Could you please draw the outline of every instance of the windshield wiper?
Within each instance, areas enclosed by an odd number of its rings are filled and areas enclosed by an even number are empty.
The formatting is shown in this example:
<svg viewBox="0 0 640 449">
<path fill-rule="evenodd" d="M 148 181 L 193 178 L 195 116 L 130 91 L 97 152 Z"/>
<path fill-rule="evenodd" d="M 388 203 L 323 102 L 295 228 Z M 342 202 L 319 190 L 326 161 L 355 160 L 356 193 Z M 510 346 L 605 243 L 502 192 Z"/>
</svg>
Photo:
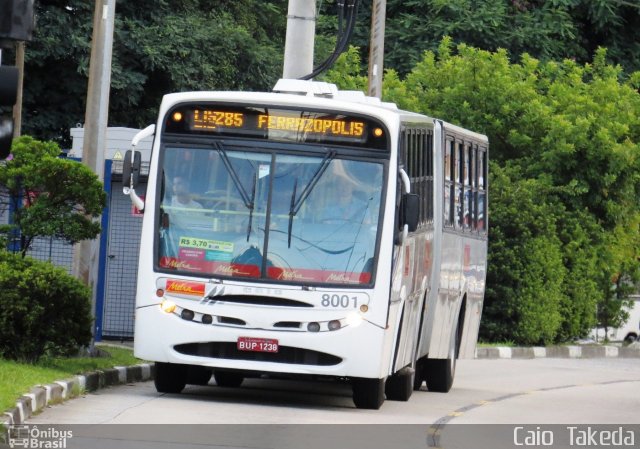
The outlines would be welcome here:
<svg viewBox="0 0 640 449">
<path fill-rule="evenodd" d="M 293 217 L 298 213 L 302 205 L 326 170 L 331 162 L 336 156 L 336 151 L 330 151 L 323 159 L 320 164 L 320 165 L 302 192 L 299 199 L 295 201 L 298 177 L 296 178 L 290 205 L 288 229 L 288 246 L 290 249 L 291 243 L 291 238 Z"/>
<path fill-rule="evenodd" d="M 303 203 L 310 194 L 328 167 L 330 163 L 336 156 L 336 151 L 330 151 L 321 162 L 320 166 L 314 174 L 309 182 L 301 194 L 299 198 L 293 207 L 293 215 L 296 215 L 299 211 Z"/>
<path fill-rule="evenodd" d="M 248 225 L 247 230 L 247 243 L 249 240 L 252 228 L 252 223 L 254 208 L 255 201 L 256 187 L 257 183 L 256 180 L 256 176 L 253 177 L 253 182 L 252 193 L 250 203 L 250 209 Z"/>
<path fill-rule="evenodd" d="M 297 189 L 298 178 L 296 176 L 294 183 L 291 199 L 290 204 L 289 218 L 288 225 L 288 248 L 292 247 L 291 246 L 292 227 L 293 221 L 293 213 L 295 206 L 295 201 Z"/>
<path fill-rule="evenodd" d="M 214 147 L 218 152 L 234 184 L 241 196 L 245 206 L 252 211 L 254 206 L 253 202 L 253 198 L 250 199 L 242 184 L 229 159 L 226 151 L 223 146 L 219 142 L 215 142 Z M 255 184 L 254 187 L 255 190 Z"/>
<path fill-rule="evenodd" d="M 247 241 L 249 241 L 252 225 L 253 212 L 255 204 L 256 184 L 256 178 L 254 172 L 253 180 L 253 184 L 251 197 L 250 199 L 241 182 L 228 157 L 227 153 L 222 144 L 215 142 L 214 147 L 218 152 L 233 182 L 241 196 L 244 204 L 250 211 L 247 232 Z"/>
</svg>

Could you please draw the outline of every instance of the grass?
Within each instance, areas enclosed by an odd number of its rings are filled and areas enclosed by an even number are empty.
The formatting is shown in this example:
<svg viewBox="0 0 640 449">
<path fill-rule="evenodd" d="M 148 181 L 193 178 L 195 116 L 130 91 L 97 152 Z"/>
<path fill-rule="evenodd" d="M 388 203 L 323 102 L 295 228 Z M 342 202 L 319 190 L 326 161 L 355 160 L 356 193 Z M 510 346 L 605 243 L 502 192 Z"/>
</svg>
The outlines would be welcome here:
<svg viewBox="0 0 640 449">
<path fill-rule="evenodd" d="M 0 413 L 15 406 L 16 399 L 31 390 L 33 386 L 48 384 L 58 380 L 69 378 L 75 375 L 97 370 L 111 368 L 115 366 L 122 366 L 133 365 L 143 362 L 134 357 L 132 350 L 123 348 L 100 346 L 101 351 L 108 353 L 108 357 L 49 358 L 44 358 L 35 364 L 23 363 L 0 359 Z"/>
<path fill-rule="evenodd" d="M 509 340 L 510 341 L 498 342 L 478 342 L 477 346 L 480 347 L 514 347 L 518 346 L 514 342 Z"/>
</svg>

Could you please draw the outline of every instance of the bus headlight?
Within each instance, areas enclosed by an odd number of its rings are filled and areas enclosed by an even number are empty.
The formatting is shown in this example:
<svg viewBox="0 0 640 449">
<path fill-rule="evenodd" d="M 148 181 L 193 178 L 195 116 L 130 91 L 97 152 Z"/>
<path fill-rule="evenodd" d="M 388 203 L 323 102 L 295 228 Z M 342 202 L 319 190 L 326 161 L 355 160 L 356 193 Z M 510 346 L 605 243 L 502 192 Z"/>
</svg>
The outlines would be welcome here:
<svg viewBox="0 0 640 449">
<path fill-rule="evenodd" d="M 176 305 L 173 301 L 169 300 L 165 300 L 160 303 L 160 305 L 161 309 L 166 313 L 172 313 L 176 310 Z"/>
<path fill-rule="evenodd" d="M 363 321 L 364 320 L 362 316 L 358 313 L 350 313 L 345 319 L 345 321 L 346 325 L 355 327 L 360 325 Z"/>
</svg>

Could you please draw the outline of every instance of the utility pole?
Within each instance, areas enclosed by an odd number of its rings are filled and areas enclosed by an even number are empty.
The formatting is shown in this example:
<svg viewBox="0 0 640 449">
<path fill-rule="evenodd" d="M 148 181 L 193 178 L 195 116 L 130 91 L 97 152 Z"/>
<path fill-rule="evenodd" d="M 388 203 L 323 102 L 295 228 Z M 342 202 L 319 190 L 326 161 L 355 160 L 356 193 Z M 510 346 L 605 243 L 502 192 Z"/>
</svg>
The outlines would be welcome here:
<svg viewBox="0 0 640 449">
<path fill-rule="evenodd" d="M 368 76 L 369 82 L 368 91 L 368 95 L 374 97 L 381 98 L 382 92 L 382 86 L 384 62 L 384 43 L 386 15 L 386 0 L 373 0 L 370 45 L 369 65 Z"/>
<path fill-rule="evenodd" d="M 14 126 L 14 138 L 17 138 L 21 136 L 22 113 L 23 93 L 25 59 L 25 41 L 20 41 L 16 43 L 16 66 L 18 70 L 18 86 L 16 103 L 13 110 Z"/>
<path fill-rule="evenodd" d="M 93 170 L 100 180 L 104 180 L 104 155 L 108 117 L 109 95 L 110 91 L 112 52 L 116 0 L 96 0 L 95 5 L 91 54 L 84 130 L 83 151 L 83 163 Z M 92 289 L 92 308 L 95 312 L 98 271 L 99 239 L 81 241 L 75 246 L 74 253 L 73 271 L 74 275 Z"/>
<path fill-rule="evenodd" d="M 316 0 L 289 0 L 288 9 L 286 38 L 285 42 L 284 61 L 283 78 L 288 79 L 295 79 L 307 75 L 313 71 L 313 62 L 316 15 Z"/>
</svg>

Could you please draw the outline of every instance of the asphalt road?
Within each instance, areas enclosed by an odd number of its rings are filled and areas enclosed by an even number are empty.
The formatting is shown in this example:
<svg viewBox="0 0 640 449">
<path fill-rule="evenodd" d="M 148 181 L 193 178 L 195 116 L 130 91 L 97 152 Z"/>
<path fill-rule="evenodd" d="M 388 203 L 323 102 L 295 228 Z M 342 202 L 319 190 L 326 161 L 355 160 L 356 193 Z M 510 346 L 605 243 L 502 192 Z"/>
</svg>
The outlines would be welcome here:
<svg viewBox="0 0 640 449">
<path fill-rule="evenodd" d="M 48 408 L 27 422 L 38 426 L 70 424 L 137 424 L 137 426 L 75 426 L 77 447 L 184 448 L 324 448 L 432 447 L 449 448 L 516 447 L 510 439 L 526 437 L 518 426 L 534 429 L 539 439 L 561 433 L 550 447 L 561 447 L 558 442 L 567 432 L 567 426 L 609 424 L 638 430 L 633 444 L 640 441 L 640 361 L 636 359 L 544 359 L 526 360 L 459 360 L 454 387 L 448 394 L 415 391 L 408 402 L 386 401 L 380 410 L 358 410 L 353 405 L 348 384 L 274 379 L 247 379 L 241 388 L 233 389 L 216 387 L 213 379 L 207 387 L 188 386 L 181 395 L 158 394 L 151 382 L 112 387 Z M 482 443 L 482 434 L 489 438 L 502 438 L 501 442 Z M 457 432 L 442 432 L 454 428 Z"/>
<path fill-rule="evenodd" d="M 297 380 L 247 379 L 241 388 L 233 389 L 216 387 L 214 381 L 207 387 L 188 386 L 181 395 L 158 394 L 151 382 L 108 388 L 50 408 L 30 419 L 29 423 L 89 424 L 108 423 L 164 424 L 184 423 L 207 424 L 372 424 L 425 424 L 445 421 L 451 423 L 640 423 L 640 359 L 555 359 L 547 358 L 527 360 L 459 360 L 453 389 L 446 394 L 423 391 L 415 392 L 408 402 L 386 401 L 380 410 L 358 410 L 353 407 L 349 385 L 330 382 L 316 382 Z"/>
</svg>

